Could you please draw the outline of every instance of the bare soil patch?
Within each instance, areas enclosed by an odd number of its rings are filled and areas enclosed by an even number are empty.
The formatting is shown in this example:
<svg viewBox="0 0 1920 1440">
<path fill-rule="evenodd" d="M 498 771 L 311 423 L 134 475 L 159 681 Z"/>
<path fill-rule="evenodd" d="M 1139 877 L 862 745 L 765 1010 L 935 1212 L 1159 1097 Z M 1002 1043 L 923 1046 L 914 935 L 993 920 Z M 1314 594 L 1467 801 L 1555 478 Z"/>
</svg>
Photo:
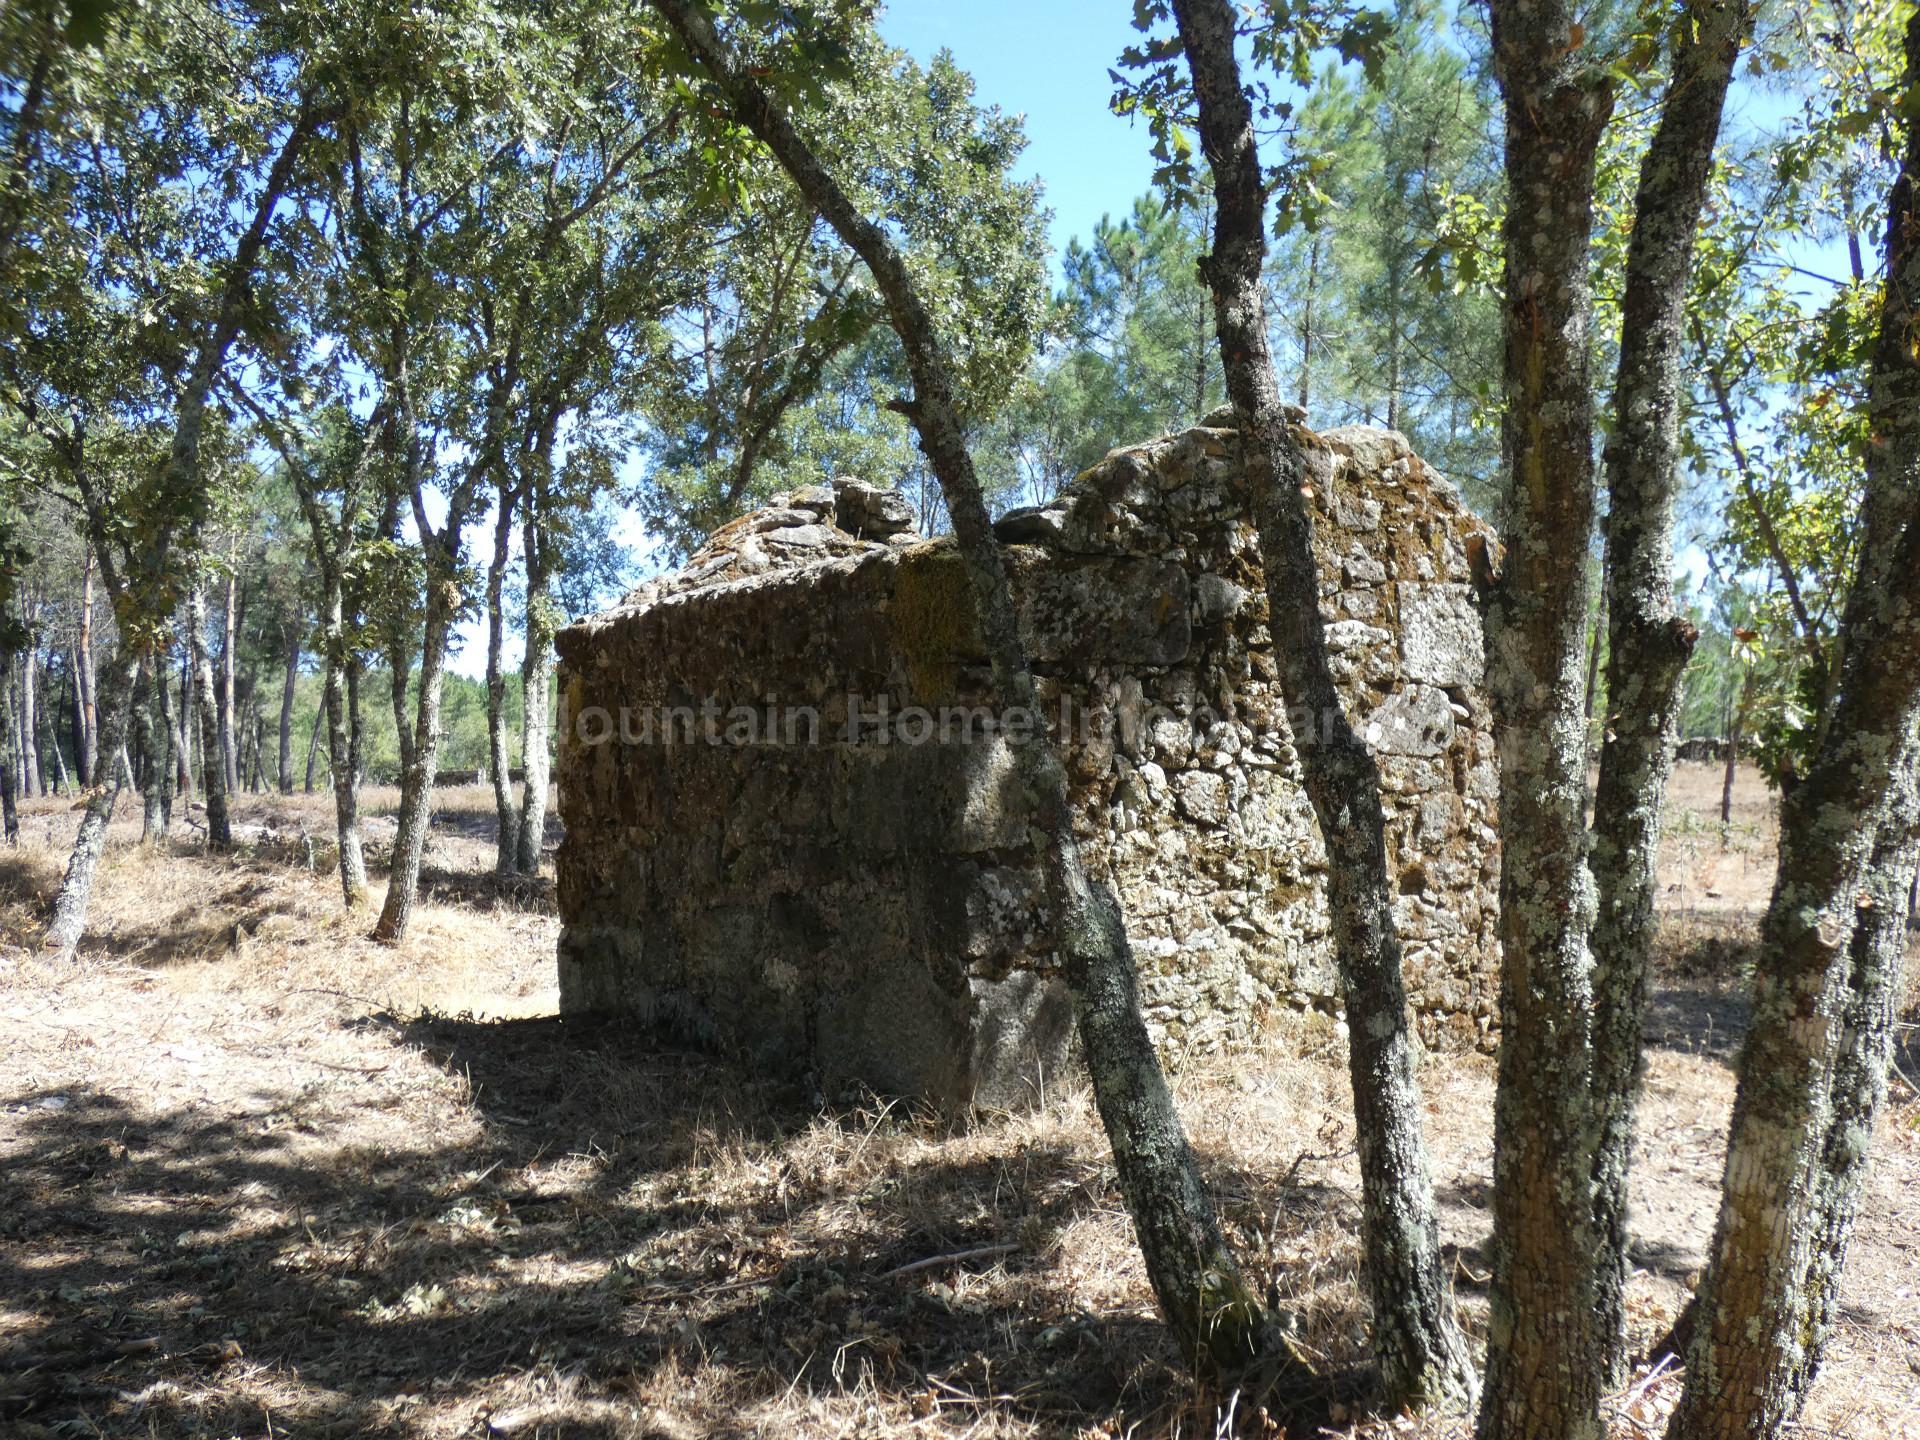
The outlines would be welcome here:
<svg viewBox="0 0 1920 1440">
<path fill-rule="evenodd" d="M 23 846 L 0 860 L 0 1435 L 540 1437 L 1207 1435 L 1215 1428 L 1160 1331 L 1088 1096 L 1069 1085 L 1038 1111 L 953 1132 L 897 1104 L 784 1090 L 720 1060 L 664 1048 L 627 1027 L 584 1027 L 555 1017 L 552 902 L 545 887 L 494 883 L 488 791 L 445 796 L 416 927 L 403 947 L 376 946 L 297 845 L 211 860 L 189 842 L 145 853 L 119 825 L 81 963 L 57 972 L 31 949 L 73 828 L 64 804 L 31 804 Z M 1718 770 L 1682 767 L 1669 848 L 1669 921 L 1635 1175 L 1634 1326 L 1644 1344 L 1673 1318 L 1711 1232 L 1753 919 L 1771 881 L 1772 815 L 1757 777 L 1744 773 L 1735 826 L 1718 827 Z M 1294 1316 L 1300 1344 L 1337 1370 L 1363 1359 L 1354 1238 L 1358 1185 L 1341 1041 L 1327 1019 L 1285 1017 L 1261 1052 L 1182 1073 L 1176 1087 L 1226 1214 L 1251 1262 Z M 1896 1082 L 1849 1271 L 1845 1315 L 1805 1433 L 1872 1439 L 1920 1434 L 1920 1098 Z M 1493 1076 L 1483 1057 L 1433 1055 L 1424 1070 L 1442 1220 L 1468 1325 L 1484 1327 Z M 1655 1435 L 1675 1380 L 1646 1377 L 1620 1400 L 1619 1435 Z M 326 834 L 325 797 L 243 801 L 241 819 Z M 1333 1434 L 1464 1436 L 1463 1424 L 1329 1415 Z"/>
</svg>

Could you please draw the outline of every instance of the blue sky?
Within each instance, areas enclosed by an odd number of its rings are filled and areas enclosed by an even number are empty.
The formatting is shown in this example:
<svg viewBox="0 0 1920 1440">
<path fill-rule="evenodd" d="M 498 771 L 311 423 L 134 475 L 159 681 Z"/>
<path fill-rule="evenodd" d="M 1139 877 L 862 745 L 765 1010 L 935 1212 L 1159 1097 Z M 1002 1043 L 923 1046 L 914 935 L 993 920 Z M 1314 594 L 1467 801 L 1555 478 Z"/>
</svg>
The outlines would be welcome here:
<svg viewBox="0 0 1920 1440">
<path fill-rule="evenodd" d="M 1025 116 L 1029 143 L 1018 174 L 1044 180 L 1056 279 L 1059 254 L 1072 236 L 1088 234 L 1103 214 L 1123 215 L 1149 187 L 1153 167 L 1145 130 L 1113 115 L 1108 107 L 1113 86 L 1107 72 L 1136 37 L 1125 0 L 893 0 L 880 20 L 883 35 L 924 63 L 944 47 L 976 78 L 976 102 Z M 485 625 L 476 619 L 458 628 L 450 669 L 478 679 L 485 667 Z M 517 665 L 522 643 L 518 635 L 506 637 L 507 665 Z M 624 534 L 631 544 L 644 539 L 637 533 Z"/>
<path fill-rule="evenodd" d="M 1050 232 L 1056 259 L 1070 237 L 1087 234 L 1103 214 L 1123 215 L 1148 187 L 1153 169 L 1145 129 L 1113 115 L 1108 108 L 1112 87 L 1108 72 L 1124 47 L 1137 41 L 1127 0 L 891 0 L 879 24 L 882 35 L 924 63 L 944 47 L 977 79 L 976 100 L 1025 117 L 1029 144 L 1019 173 L 1043 178 L 1052 215 Z"/>
<path fill-rule="evenodd" d="M 1024 117 L 1028 144 L 1017 173 L 1043 180 L 1057 283 L 1059 256 L 1070 238 L 1087 235 L 1103 215 L 1121 216 L 1149 187 L 1153 168 L 1145 129 L 1110 113 L 1110 72 L 1123 48 L 1137 41 L 1127 0 L 891 0 L 879 21 L 882 35 L 924 63 L 944 47 L 976 80 L 975 102 Z M 1729 127 L 1779 128 L 1786 109 L 1778 98 L 1759 94 L 1743 78 L 1736 86 Z M 476 677 L 484 668 L 484 629 L 474 622 L 461 628 L 451 668 Z M 1812 267 L 1842 264 L 1835 254 L 1810 246 L 1803 262 Z M 1703 568 L 1697 549 L 1680 556 L 1689 571 Z M 636 524 L 622 536 L 640 548 L 646 540 Z M 508 637 L 509 664 L 517 664 L 520 638 Z"/>
</svg>

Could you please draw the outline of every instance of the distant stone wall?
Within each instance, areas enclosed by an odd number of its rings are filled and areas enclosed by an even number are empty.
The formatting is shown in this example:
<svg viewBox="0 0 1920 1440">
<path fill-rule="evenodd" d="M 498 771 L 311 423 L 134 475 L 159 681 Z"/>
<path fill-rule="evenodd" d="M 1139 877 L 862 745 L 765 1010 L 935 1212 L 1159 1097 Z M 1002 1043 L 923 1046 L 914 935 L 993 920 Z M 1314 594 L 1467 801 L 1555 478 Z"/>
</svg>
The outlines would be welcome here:
<svg viewBox="0 0 1920 1440">
<path fill-rule="evenodd" d="M 800 492 L 725 528 L 684 570 L 559 636 L 564 722 L 558 777 L 565 836 L 558 859 L 563 1009 L 627 1011 L 786 1072 L 923 1096 L 948 1106 L 1013 1104 L 1069 1059 L 1071 1008 L 1054 968 L 1048 908 L 1006 734 L 991 726 L 989 683 L 965 574 L 952 545 L 903 533 L 912 516 L 899 497 L 847 482 Z M 1190 431 L 1114 452 L 1050 504 L 1002 520 L 1028 650 L 1069 769 L 1088 865 L 1113 883 L 1127 914 L 1150 1028 L 1170 1060 L 1254 1040 L 1275 1006 L 1338 1007 L 1324 890 L 1324 855 L 1299 779 L 1297 746 L 1313 743 L 1312 718 L 1287 715 L 1269 652 L 1264 591 L 1229 416 L 1217 413 Z M 1496 773 L 1466 552 L 1486 531 L 1395 433 L 1355 427 L 1300 435 L 1308 447 L 1327 632 L 1348 711 L 1379 755 L 1409 990 L 1428 1041 L 1472 1045 L 1487 1039 L 1495 985 Z"/>
</svg>

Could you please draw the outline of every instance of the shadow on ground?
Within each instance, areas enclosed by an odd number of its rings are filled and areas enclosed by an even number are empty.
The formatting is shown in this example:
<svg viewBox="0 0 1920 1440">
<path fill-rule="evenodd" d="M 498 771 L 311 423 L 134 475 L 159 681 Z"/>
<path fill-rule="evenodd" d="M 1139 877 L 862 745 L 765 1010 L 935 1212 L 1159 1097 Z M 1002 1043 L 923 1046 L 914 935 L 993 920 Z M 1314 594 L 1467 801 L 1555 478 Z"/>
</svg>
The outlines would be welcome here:
<svg viewBox="0 0 1920 1440">
<path fill-rule="evenodd" d="M 361 1020 L 366 1039 L 418 1052 L 468 1088 L 473 1121 L 456 1139 L 416 1133 L 410 1146 L 339 1146 L 324 1116 L 303 1117 L 301 1095 L 255 1093 L 249 1112 L 138 1111 L 117 1095 L 83 1088 L 0 1096 L 9 1140 L 0 1177 L 0 1294 L 31 1316 L 0 1360 L 0 1430 L 114 1435 L 254 1433 L 265 1421 L 299 1436 L 418 1435 L 426 1417 L 514 1434 L 504 1395 L 547 1437 L 766 1434 L 795 1396 L 869 1397 L 922 1416 L 994 1414 L 1048 1431 L 1121 1415 L 1172 1417 L 1193 1401 L 1149 1313 L 1079 1314 L 1053 1260 L 1063 1230 L 1116 1204 L 1110 1171 L 1068 1141 L 973 1145 L 886 1106 L 818 1113 L 797 1096 L 709 1058 L 664 1052 L 623 1028 L 546 1019 L 499 1022 Z M 1273 1223 L 1341 1200 L 1272 1176 L 1226 1173 L 1229 1206 Z"/>
</svg>

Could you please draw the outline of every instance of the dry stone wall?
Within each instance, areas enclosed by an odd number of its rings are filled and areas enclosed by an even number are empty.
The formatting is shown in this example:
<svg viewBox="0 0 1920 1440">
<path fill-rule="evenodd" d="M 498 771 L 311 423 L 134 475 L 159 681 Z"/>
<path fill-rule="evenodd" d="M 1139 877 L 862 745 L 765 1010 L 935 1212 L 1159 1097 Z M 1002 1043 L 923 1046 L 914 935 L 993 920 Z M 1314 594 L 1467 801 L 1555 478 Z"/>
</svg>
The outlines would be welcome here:
<svg viewBox="0 0 1920 1440">
<path fill-rule="evenodd" d="M 1089 865 L 1112 882 L 1127 913 L 1149 1025 L 1170 1060 L 1253 1041 L 1276 1006 L 1338 1007 L 1319 839 L 1299 778 L 1299 751 L 1315 741 L 1316 717 L 1287 714 L 1269 651 L 1264 591 L 1229 412 L 1182 433 L 1114 452 L 1047 506 L 1013 512 L 1000 523 L 1042 697 L 1040 718 L 995 713 L 965 572 L 950 543 L 918 539 L 901 497 L 850 480 L 799 492 L 724 528 L 686 568 L 561 633 L 561 1002 L 567 1011 L 622 1010 L 786 1072 L 922 1096 L 945 1106 L 1016 1104 L 1071 1061 L 1071 1005 L 1057 974 L 1029 813 L 1012 768 L 1008 727 L 1044 723 L 1063 748 Z M 1397 434 L 1357 426 L 1316 434 L 1305 429 L 1327 631 L 1347 710 L 1379 756 L 1411 1001 L 1429 1042 L 1473 1045 L 1487 1040 L 1495 986 L 1496 776 L 1468 556 L 1488 532 Z"/>
</svg>

